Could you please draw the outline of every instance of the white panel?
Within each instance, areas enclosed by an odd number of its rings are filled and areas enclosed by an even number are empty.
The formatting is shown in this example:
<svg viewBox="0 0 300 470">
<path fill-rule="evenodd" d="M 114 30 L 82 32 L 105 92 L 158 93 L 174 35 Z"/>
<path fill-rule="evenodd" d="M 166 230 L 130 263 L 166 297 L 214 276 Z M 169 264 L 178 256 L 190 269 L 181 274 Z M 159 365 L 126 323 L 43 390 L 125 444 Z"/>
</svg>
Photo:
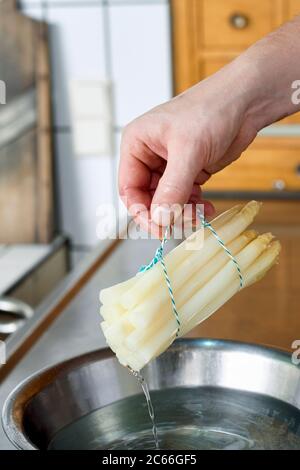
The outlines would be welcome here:
<svg viewBox="0 0 300 470">
<path fill-rule="evenodd" d="M 38 20 L 43 20 L 44 18 L 43 14 L 43 10 L 39 5 L 38 3 L 33 3 L 35 4 L 29 3 L 31 4 L 22 2 L 24 3 L 21 4 L 21 10 L 25 15 Z"/>
<path fill-rule="evenodd" d="M 87 120 L 74 120 L 72 125 L 73 137 L 74 153 L 76 157 L 98 156 L 99 157 L 111 155 L 112 151 L 112 145 L 111 138 L 112 128 L 110 124 L 104 121 L 91 120 L 85 119 Z"/>
<path fill-rule="evenodd" d="M 61 215 L 61 228 L 63 232 L 71 235 L 74 244 L 93 245 L 97 242 L 96 231 L 97 221 L 96 212 L 99 204 L 113 203 L 113 190 L 112 161 L 110 157 L 75 159 L 73 154 L 72 139 L 71 135 L 58 133 L 56 136 L 56 169 Z"/>
<path fill-rule="evenodd" d="M 71 84 L 70 95 L 71 93 L 71 104 L 72 126 L 74 134 L 74 145 L 76 156 L 84 156 L 93 154 L 104 155 L 112 155 L 112 121 L 111 98 L 111 85 L 109 81 L 86 80 L 74 80 Z"/>
<path fill-rule="evenodd" d="M 53 6 L 65 5 L 63 6 L 70 4 L 70 6 L 73 6 L 75 4 L 79 4 L 84 5 L 85 2 L 86 4 L 86 0 L 47 0 L 48 5 L 55 5 Z M 99 4 L 101 0 L 100 1 L 94 0 L 95 1 L 91 0 L 89 2 L 91 5 L 92 3 L 97 4 L 97 3 Z"/>
<path fill-rule="evenodd" d="M 123 126 L 135 117 L 161 102 L 168 100 L 171 96 L 172 87 L 170 33 L 170 14 L 168 4 L 155 4 L 151 5 L 143 4 L 144 5 L 114 6 L 109 6 L 111 28 L 112 68 L 113 79 L 115 90 L 115 106 L 117 125 Z"/>
<path fill-rule="evenodd" d="M 78 7 L 50 7 L 48 11 L 48 20 L 51 26 L 50 32 L 53 79 L 54 117 L 56 126 L 71 126 L 71 121 L 70 116 L 69 85 L 72 79 L 102 80 L 106 78 L 103 25 L 103 7 Z"/>
<path fill-rule="evenodd" d="M 111 83 L 107 81 L 91 80 L 74 80 L 71 84 L 70 94 L 71 93 L 72 114 L 75 120 L 82 119 L 91 119 L 104 120 L 110 123 L 112 119 L 111 104 Z"/>
</svg>

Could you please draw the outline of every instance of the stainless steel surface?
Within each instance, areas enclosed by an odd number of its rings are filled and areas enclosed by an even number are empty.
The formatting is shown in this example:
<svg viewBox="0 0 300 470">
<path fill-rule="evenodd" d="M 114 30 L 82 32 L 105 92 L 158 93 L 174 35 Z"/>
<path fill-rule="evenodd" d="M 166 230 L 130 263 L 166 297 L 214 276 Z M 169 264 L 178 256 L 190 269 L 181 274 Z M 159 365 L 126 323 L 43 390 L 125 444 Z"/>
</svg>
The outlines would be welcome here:
<svg viewBox="0 0 300 470">
<path fill-rule="evenodd" d="M 0 118 L 0 126 L 1 130 L 0 141 L 0 148 L 4 147 L 17 139 L 29 129 L 31 129 L 37 122 L 37 105 L 36 88 L 31 88 L 22 94 L 11 99 L 8 105 L 1 107 Z"/>
<path fill-rule="evenodd" d="M 123 240 L 106 259 L 96 273 L 65 308 L 63 312 L 44 333 L 1 384 L 0 389 L 0 409 L 2 409 L 5 400 L 12 389 L 28 376 L 45 367 L 50 366 L 78 355 L 106 346 L 105 340 L 99 326 L 100 321 L 99 314 L 99 290 L 121 281 L 133 275 L 146 260 L 150 261 L 157 247 L 157 241 L 145 240 Z M 69 293 L 77 282 L 97 259 L 104 254 L 114 241 L 110 240 L 105 240 L 81 262 L 79 266 L 74 270 L 36 311 L 34 317 L 27 322 L 23 327 L 8 339 L 7 348 L 7 353 L 10 357 L 48 316 L 50 311 L 58 305 Z M 0 426 L 0 450 L 13 448 Z"/>
<path fill-rule="evenodd" d="M 48 317 L 50 313 L 71 292 L 74 287 L 90 268 L 97 259 L 104 255 L 107 250 L 112 246 L 115 241 L 113 240 L 105 240 L 83 259 L 76 268 L 67 275 L 64 279 L 36 309 L 35 308 L 34 316 L 26 322 L 23 326 L 7 339 L 6 344 L 6 354 L 8 360 L 22 345 L 40 326 Z M 61 242 L 61 238 L 59 238 L 55 247 Z"/>
<path fill-rule="evenodd" d="M 8 297 L 0 297 L 0 334 L 4 335 L 8 335 L 16 332 L 20 327 L 24 325 L 25 321 L 33 316 L 34 312 L 32 308 L 28 305 L 20 300 Z"/>
<path fill-rule="evenodd" d="M 7 400 L 3 412 L 3 425 L 9 437 L 16 447 L 23 449 L 47 448 L 53 437 L 64 427 L 95 410 L 140 393 L 138 383 L 118 362 L 109 350 L 103 350 L 78 357 L 48 370 L 41 372 L 26 380 L 14 390 Z M 290 355 L 278 350 L 235 342 L 212 340 L 190 340 L 178 340 L 169 350 L 145 368 L 144 374 L 151 390 L 192 389 L 199 391 L 199 387 L 212 387 L 216 390 L 225 389 L 229 390 L 228 396 L 236 390 L 253 393 L 282 401 L 284 406 L 291 405 L 300 411 L 300 368 L 292 364 Z M 289 409 L 287 421 L 283 425 L 297 427 L 300 423 L 300 413 Z M 114 426 L 126 426 L 119 415 L 112 420 Z M 260 424 L 251 423 L 251 434 L 258 433 Z M 242 422 L 230 424 L 241 432 Z M 286 436 L 280 427 L 281 444 L 276 441 L 281 446 Z M 175 421 L 177 416 L 171 416 L 168 420 Z M 267 416 L 276 420 L 276 414 Z M 82 445 L 79 439 L 77 446 Z M 297 442 L 300 447 L 300 437 Z M 217 415 L 217 424 L 220 419 Z"/>
</svg>

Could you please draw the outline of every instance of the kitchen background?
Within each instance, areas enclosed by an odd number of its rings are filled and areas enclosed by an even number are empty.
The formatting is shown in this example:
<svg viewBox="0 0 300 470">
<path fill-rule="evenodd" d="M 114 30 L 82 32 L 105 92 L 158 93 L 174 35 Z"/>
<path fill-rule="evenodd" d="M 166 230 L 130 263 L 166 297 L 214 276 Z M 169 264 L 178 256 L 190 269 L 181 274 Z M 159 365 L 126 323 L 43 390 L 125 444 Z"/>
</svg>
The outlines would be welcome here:
<svg viewBox="0 0 300 470">
<path fill-rule="evenodd" d="M 103 203 L 113 203 L 121 215 L 125 216 L 124 206 L 119 203 L 116 185 L 120 137 L 123 126 L 132 119 L 158 103 L 168 100 L 172 95 L 172 77 L 169 6 L 167 1 L 101 1 L 59 0 L 41 1 L 30 0 L 16 3 L 20 10 L 29 17 L 48 23 L 48 42 L 50 57 L 53 151 L 55 214 L 55 227 L 57 232 L 68 238 L 68 264 L 75 265 L 97 242 L 101 227 L 96 209 Z M 23 241 L 30 242 L 30 237 L 14 228 L 14 236 L 2 234 L 1 266 L 0 285 L 0 294 L 9 291 L 37 264 L 41 264 L 53 251 L 53 247 L 42 245 L 19 246 Z M 48 278 L 47 285 L 30 293 L 18 289 L 17 296 L 36 304 L 64 273 L 65 269 L 61 247 L 66 242 L 60 238 L 55 240 L 55 252 L 59 251 L 60 268 L 56 267 L 52 283 Z M 18 246 L 6 245 L 10 241 L 18 241 Z M 39 274 L 38 278 L 43 277 L 40 284 L 44 285 L 44 276 Z M 49 265 L 46 269 L 49 278 Z"/>
<path fill-rule="evenodd" d="M 50 26 L 50 48 L 52 71 L 52 98 L 54 115 L 55 157 L 59 206 L 59 225 L 61 230 L 71 236 L 73 244 L 79 250 L 91 247 L 97 242 L 96 227 L 97 223 L 96 212 L 100 203 L 117 203 L 116 178 L 119 153 L 118 149 L 122 127 L 139 114 L 172 96 L 172 79 L 169 6 L 167 0 L 130 0 L 92 1 L 68 0 L 30 1 L 21 2 L 22 11 L 33 18 L 45 20 Z M 74 135 L 75 131 L 78 137 L 75 142 Z"/>
<path fill-rule="evenodd" d="M 107 0 L 71 0 L 25 1 L 1 0 L 0 8 L 18 8 L 28 18 L 47 22 L 48 33 L 39 25 L 36 33 L 37 43 L 29 34 L 35 27 L 26 23 L 23 30 L 16 25 L 14 15 L 10 26 L 5 23 L 7 17 L 3 14 L 0 20 L 0 32 L 7 30 L 20 46 L 20 62 L 31 42 L 35 52 L 39 41 L 49 50 L 49 68 L 45 58 L 47 54 L 41 52 L 42 60 L 35 57 L 39 71 L 33 84 L 38 90 L 37 106 L 47 142 L 33 144 L 34 151 L 26 154 L 34 156 L 30 173 L 27 159 L 15 181 L 4 169 L 9 160 L 0 152 L 1 171 L 4 182 L 0 194 L 0 295 L 13 296 L 35 308 L 98 244 L 102 229 L 97 208 L 104 203 L 112 203 L 119 208 L 121 219 L 127 215 L 117 195 L 117 175 L 120 137 L 124 125 L 150 108 L 170 98 L 218 69 L 263 35 L 300 11 L 300 0 Z M 266 201 L 259 224 L 266 225 L 280 237 L 284 246 L 280 268 L 274 271 L 263 284 L 242 293 L 224 307 L 220 324 L 213 318 L 204 323 L 193 335 L 219 336 L 273 343 L 289 348 L 295 330 L 299 329 L 297 269 L 299 258 L 300 127 L 297 115 L 264 130 L 242 159 L 213 178 L 206 186 L 208 196 L 212 198 L 219 212 L 239 200 L 258 198 Z M 7 77 L 8 98 L 7 105 L 1 106 L 1 114 L 10 104 L 10 81 Z M 19 198 L 11 211 L 6 208 L 17 192 Z M 5 79 L 6 68 L 2 66 L 0 49 L 0 79 Z M 264 318 L 264 329 L 257 329 L 257 318 Z M 9 318 L 3 332 L 16 327 Z M 22 185 L 32 182 L 29 197 Z M 12 155 L 26 153 L 21 145 Z M 10 224 L 13 212 L 17 214 L 15 226 Z M 254 298 L 260 301 L 255 303 L 256 316 L 252 308 Z M 30 203 L 34 214 L 30 225 Z M 246 312 L 239 318 L 236 311 Z M 52 86 L 47 90 L 48 77 Z M 51 98 L 47 107 L 47 95 Z"/>
</svg>

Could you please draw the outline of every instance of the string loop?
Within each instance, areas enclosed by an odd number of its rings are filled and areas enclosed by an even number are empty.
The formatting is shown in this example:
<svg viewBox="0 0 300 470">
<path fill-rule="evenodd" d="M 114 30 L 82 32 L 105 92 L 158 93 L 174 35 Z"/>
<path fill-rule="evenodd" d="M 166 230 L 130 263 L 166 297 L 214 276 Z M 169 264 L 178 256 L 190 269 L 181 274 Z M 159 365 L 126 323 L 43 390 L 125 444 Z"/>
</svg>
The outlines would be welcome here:
<svg viewBox="0 0 300 470">
<path fill-rule="evenodd" d="M 242 273 L 239 265 L 236 259 L 220 237 L 213 227 L 205 218 L 201 211 L 197 210 L 197 213 L 201 221 L 204 228 L 208 228 L 210 230 L 217 240 L 226 253 L 234 264 L 237 270 L 239 278 L 240 285 L 240 289 L 244 286 L 244 281 Z"/>
<path fill-rule="evenodd" d="M 179 314 L 177 310 L 173 291 L 170 278 L 167 271 L 166 265 L 164 259 L 164 247 L 167 242 L 168 238 L 168 233 L 170 229 L 169 226 L 165 232 L 164 236 L 159 247 L 157 249 L 153 258 L 149 264 L 145 265 L 140 268 L 139 272 L 144 272 L 150 269 L 160 262 L 162 266 L 164 275 L 168 289 L 172 305 L 173 312 L 177 325 L 176 339 L 179 336 L 180 332 L 181 323 Z M 240 285 L 240 289 L 244 286 L 244 281 L 241 269 L 236 259 L 220 237 L 213 227 L 205 218 L 201 211 L 197 209 L 197 215 L 198 215 L 203 227 L 209 229 L 225 252 L 234 264 L 237 270 Z"/>
<path fill-rule="evenodd" d="M 161 263 L 163 270 L 164 275 L 167 285 L 172 305 L 172 309 L 177 325 L 176 339 L 179 336 L 181 323 L 178 311 L 177 310 L 175 300 L 171 283 L 167 270 L 163 255 L 164 247 L 168 238 L 169 226 L 166 230 L 163 238 L 160 245 L 157 250 L 151 262 L 147 265 L 141 267 L 139 272 L 143 272 L 149 270 L 159 262 Z"/>
</svg>

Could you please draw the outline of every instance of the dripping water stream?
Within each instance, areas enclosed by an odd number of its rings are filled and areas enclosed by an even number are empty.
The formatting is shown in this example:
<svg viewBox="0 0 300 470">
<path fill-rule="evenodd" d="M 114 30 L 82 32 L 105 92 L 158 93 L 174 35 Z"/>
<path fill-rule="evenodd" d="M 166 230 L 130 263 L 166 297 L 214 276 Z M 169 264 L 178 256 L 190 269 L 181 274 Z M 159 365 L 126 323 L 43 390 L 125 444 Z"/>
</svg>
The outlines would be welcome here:
<svg viewBox="0 0 300 470">
<path fill-rule="evenodd" d="M 128 368 L 131 373 L 138 381 L 142 389 L 145 396 L 148 409 L 149 416 L 152 424 L 152 431 L 155 447 L 158 451 L 159 447 L 159 443 L 158 434 L 155 418 L 154 408 L 152 402 L 150 393 L 149 388 L 147 382 L 140 372 L 135 371 L 132 369 L 128 367 Z"/>
</svg>

